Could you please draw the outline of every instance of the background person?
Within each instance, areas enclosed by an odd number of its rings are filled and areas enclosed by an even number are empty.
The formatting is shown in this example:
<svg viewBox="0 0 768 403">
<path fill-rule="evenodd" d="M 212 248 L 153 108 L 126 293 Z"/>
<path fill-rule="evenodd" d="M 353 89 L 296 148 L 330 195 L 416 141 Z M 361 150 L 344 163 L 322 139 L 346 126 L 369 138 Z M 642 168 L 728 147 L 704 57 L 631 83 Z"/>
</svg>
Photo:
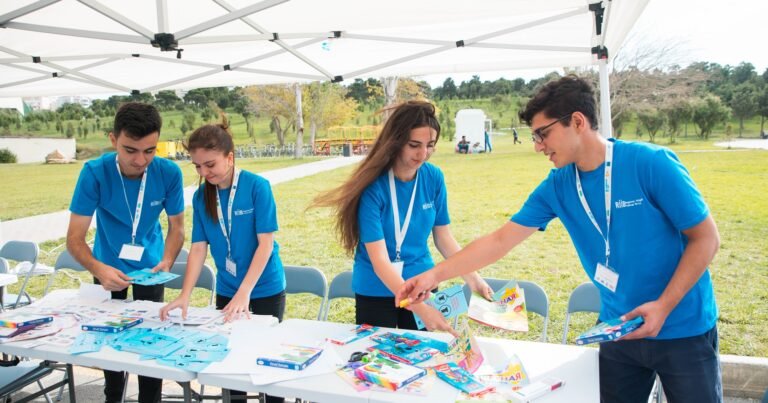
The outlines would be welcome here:
<svg viewBox="0 0 768 403">
<path fill-rule="evenodd" d="M 413 312 L 420 317 L 429 330 L 452 330 L 440 311 L 422 303 L 414 305 L 411 311 L 394 306 L 394 293 L 404 281 L 435 265 L 427 245 L 431 233 L 436 247 L 445 258 L 452 255 L 461 248 L 450 231 L 446 189 L 443 175 L 439 168 L 426 162 L 434 151 L 441 130 L 432 104 L 426 102 L 410 101 L 395 107 L 369 153 L 348 180 L 339 187 L 315 198 L 314 205 L 334 207 L 336 216 L 336 227 L 345 251 L 354 252 L 353 286 L 356 296 L 356 322 L 393 328 L 416 329 Z M 493 291 L 477 274 L 464 276 L 471 289 L 489 298 Z"/>
<path fill-rule="evenodd" d="M 112 293 L 112 299 L 126 299 L 130 278 L 124 274 L 149 267 L 156 271 L 170 269 L 184 242 L 184 208 L 182 174 L 180 169 L 174 162 L 155 156 L 162 123 L 160 115 L 153 106 L 139 103 L 125 103 L 116 113 L 113 130 L 109 137 L 116 152 L 105 154 L 99 158 L 86 162 L 80 174 L 70 206 L 71 215 L 67 236 L 67 248 L 74 258 L 92 274 L 96 283 Z M 118 402 L 122 400 L 124 385 L 124 372 L 104 371 L 106 402 Z M 162 380 L 139 375 L 139 402 L 159 402 L 161 397 Z M 145 286 L 133 284 L 133 296 L 135 300 L 163 301 L 164 285 Z M 98 222 L 93 252 L 85 241 L 94 211 Z M 159 217 L 164 209 L 168 216 L 168 232 L 164 244 Z"/>
</svg>

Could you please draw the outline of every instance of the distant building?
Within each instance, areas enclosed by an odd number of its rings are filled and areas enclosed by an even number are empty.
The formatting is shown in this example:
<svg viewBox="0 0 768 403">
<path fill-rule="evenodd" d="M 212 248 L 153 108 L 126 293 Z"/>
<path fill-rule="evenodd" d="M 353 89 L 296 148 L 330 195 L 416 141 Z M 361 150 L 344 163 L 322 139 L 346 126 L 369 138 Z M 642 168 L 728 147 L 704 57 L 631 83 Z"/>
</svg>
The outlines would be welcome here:
<svg viewBox="0 0 768 403">
<path fill-rule="evenodd" d="M 77 103 L 81 105 L 85 108 L 89 108 L 92 104 L 92 100 L 90 97 L 80 96 L 62 96 L 57 99 L 53 108 L 53 109 L 57 109 L 63 105 L 69 103 Z"/>
<path fill-rule="evenodd" d="M 33 111 L 48 110 L 54 110 L 55 99 L 48 97 L 29 97 L 27 98 L 22 98 L 23 102 Z"/>
</svg>

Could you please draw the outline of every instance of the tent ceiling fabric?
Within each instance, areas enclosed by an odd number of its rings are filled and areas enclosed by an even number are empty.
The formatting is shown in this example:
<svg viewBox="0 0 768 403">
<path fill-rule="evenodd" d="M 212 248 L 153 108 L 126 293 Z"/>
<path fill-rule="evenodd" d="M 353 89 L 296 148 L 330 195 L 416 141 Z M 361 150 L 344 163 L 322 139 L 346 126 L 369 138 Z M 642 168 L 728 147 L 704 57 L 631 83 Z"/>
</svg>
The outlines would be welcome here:
<svg viewBox="0 0 768 403">
<path fill-rule="evenodd" d="M 0 97 L 138 92 L 205 87 L 297 82 L 391 76 L 415 76 L 427 74 L 492 71 L 526 68 L 596 65 L 597 60 L 590 49 L 603 44 L 613 56 L 649 0 L 604 0 L 603 36 L 595 36 L 595 16 L 587 0 L 486 0 L 473 2 L 450 0 L 390 0 L 385 3 L 360 0 L 130 0 L 19 0 L 0 3 L 0 93 Z M 155 36 L 159 33 L 172 34 L 164 38 Z"/>
</svg>

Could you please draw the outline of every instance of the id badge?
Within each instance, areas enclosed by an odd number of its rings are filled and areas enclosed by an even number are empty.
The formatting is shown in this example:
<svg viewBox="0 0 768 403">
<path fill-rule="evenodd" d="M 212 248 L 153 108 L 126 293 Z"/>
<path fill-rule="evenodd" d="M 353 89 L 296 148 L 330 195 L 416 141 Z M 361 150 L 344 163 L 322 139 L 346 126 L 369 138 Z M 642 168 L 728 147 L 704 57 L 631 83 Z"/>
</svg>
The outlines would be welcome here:
<svg viewBox="0 0 768 403">
<path fill-rule="evenodd" d="M 598 263 L 596 269 L 594 278 L 596 282 L 597 282 L 613 292 L 616 292 L 616 290 L 619 278 L 619 274 L 605 265 Z"/>
<path fill-rule="evenodd" d="M 395 262 L 391 262 L 392 266 L 394 269 L 396 274 L 397 274 L 401 279 L 403 274 L 404 262 L 402 261 L 393 261 Z"/>
<path fill-rule="evenodd" d="M 127 243 L 122 246 L 119 256 L 120 259 L 136 261 L 141 261 L 144 250 L 144 246 L 133 244 Z"/>
<path fill-rule="evenodd" d="M 233 261 L 228 257 L 227 256 L 225 265 L 226 267 L 226 271 L 231 274 L 231 275 L 236 277 L 236 272 L 237 274 L 236 267 L 236 263 Z"/>
</svg>

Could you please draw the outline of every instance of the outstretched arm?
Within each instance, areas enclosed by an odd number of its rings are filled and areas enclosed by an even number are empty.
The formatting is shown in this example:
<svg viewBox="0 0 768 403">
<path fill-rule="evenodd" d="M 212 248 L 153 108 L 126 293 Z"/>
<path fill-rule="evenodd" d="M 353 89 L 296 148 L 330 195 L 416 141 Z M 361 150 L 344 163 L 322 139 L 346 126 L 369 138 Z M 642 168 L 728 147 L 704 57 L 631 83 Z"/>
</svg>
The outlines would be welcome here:
<svg viewBox="0 0 768 403">
<path fill-rule="evenodd" d="M 510 221 L 495 231 L 474 241 L 448 259 L 440 263 L 434 268 L 405 282 L 395 294 L 396 302 L 399 306 L 401 300 L 408 298 L 411 303 L 421 302 L 425 299 L 428 291 L 434 288 L 442 281 L 465 274 L 470 273 L 497 261 L 506 255 L 509 251 L 535 232 L 538 228 L 526 227 Z"/>
</svg>

